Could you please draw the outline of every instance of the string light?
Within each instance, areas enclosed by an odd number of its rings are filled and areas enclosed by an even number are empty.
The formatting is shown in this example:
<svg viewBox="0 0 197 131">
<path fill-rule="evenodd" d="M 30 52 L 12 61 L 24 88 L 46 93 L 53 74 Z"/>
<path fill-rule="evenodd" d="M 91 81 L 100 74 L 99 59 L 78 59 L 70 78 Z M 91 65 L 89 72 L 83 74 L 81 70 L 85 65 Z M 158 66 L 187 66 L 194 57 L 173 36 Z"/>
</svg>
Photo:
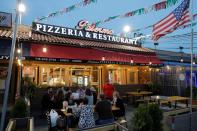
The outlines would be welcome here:
<svg viewBox="0 0 197 131">
<path fill-rule="evenodd" d="M 19 54 L 21 53 L 21 49 L 19 47 L 17 50 L 18 55 Z"/>
</svg>

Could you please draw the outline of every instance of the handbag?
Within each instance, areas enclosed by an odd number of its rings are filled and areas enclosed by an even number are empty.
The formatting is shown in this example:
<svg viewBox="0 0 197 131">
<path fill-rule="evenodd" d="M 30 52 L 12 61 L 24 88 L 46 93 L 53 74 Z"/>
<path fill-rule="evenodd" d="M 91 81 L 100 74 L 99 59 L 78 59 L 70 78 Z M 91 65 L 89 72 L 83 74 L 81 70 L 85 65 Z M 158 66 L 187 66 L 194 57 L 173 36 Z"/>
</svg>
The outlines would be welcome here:
<svg viewBox="0 0 197 131">
<path fill-rule="evenodd" d="M 57 120 L 57 126 L 61 128 L 66 127 L 66 119 L 61 117 L 60 116 Z"/>
</svg>

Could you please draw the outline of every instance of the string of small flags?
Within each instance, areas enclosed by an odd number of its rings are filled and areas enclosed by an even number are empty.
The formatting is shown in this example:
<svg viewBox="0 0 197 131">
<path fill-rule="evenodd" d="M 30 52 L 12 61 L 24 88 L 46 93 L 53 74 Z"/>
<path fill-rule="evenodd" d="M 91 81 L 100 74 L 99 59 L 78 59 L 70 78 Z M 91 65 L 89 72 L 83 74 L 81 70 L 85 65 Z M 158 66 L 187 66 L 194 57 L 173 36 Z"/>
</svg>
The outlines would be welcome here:
<svg viewBox="0 0 197 131">
<path fill-rule="evenodd" d="M 65 8 L 59 11 L 54 12 L 47 15 L 48 16 L 43 16 L 39 18 L 38 17 L 35 21 L 37 22 L 45 20 L 49 18 L 54 17 L 59 15 L 63 15 L 64 14 L 72 11 L 82 6 L 86 6 L 92 3 L 96 3 L 98 1 L 96 0 L 83 0 L 82 2 L 75 4 L 71 6 Z"/>
<path fill-rule="evenodd" d="M 113 20 L 119 18 L 125 18 L 134 16 L 139 15 L 146 14 L 153 11 L 160 11 L 160 10 L 168 8 L 177 4 L 180 0 L 167 0 L 160 2 L 148 7 L 144 8 L 142 8 L 132 11 L 119 15 L 111 16 L 103 20 L 99 20 L 99 21 L 92 23 L 95 24 L 97 26 L 103 23 L 105 23 Z"/>
</svg>

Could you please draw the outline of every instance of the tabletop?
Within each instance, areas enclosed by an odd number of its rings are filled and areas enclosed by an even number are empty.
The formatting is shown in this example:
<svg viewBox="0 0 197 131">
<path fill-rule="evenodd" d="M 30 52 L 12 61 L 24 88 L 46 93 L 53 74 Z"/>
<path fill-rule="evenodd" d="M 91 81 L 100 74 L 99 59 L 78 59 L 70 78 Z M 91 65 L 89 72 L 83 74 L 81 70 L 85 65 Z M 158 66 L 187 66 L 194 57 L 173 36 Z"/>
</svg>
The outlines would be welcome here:
<svg viewBox="0 0 197 131">
<path fill-rule="evenodd" d="M 133 92 L 126 92 L 126 94 L 131 95 L 147 95 L 152 94 L 152 92 L 146 91 L 142 91 L 138 92 L 137 91 Z"/>
</svg>

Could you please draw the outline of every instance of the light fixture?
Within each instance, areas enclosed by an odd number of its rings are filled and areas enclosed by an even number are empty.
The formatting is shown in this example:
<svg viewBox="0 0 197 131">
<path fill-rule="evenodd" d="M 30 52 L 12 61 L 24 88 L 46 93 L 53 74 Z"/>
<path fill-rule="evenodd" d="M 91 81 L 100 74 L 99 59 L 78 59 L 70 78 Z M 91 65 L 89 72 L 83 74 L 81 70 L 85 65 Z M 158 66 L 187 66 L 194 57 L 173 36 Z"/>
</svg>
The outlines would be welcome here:
<svg viewBox="0 0 197 131">
<path fill-rule="evenodd" d="M 194 65 L 197 63 L 193 62 L 193 66 Z"/>
<path fill-rule="evenodd" d="M 102 60 L 103 61 L 105 61 L 105 57 L 103 55 Z"/>
<path fill-rule="evenodd" d="M 180 61 L 183 62 L 183 58 L 182 57 Z"/>
<path fill-rule="evenodd" d="M 20 13 L 24 13 L 26 10 L 26 8 L 24 4 L 20 2 L 18 5 L 18 10 Z"/>
<path fill-rule="evenodd" d="M 47 52 L 47 48 L 45 47 L 44 46 L 42 50 L 45 54 Z"/>
<path fill-rule="evenodd" d="M 21 64 L 22 64 L 20 59 L 16 60 L 18 61 L 18 65 L 21 66 Z"/>
<path fill-rule="evenodd" d="M 123 31 L 126 33 L 130 32 L 130 27 L 131 26 L 127 25 L 125 27 L 124 25 Z"/>
<path fill-rule="evenodd" d="M 166 67 L 168 71 L 170 68 L 170 66 L 168 65 Z"/>
<path fill-rule="evenodd" d="M 132 60 L 130 60 L 130 63 L 133 64 L 135 62 Z"/>
<path fill-rule="evenodd" d="M 152 62 L 150 60 L 149 65 L 152 65 Z"/>
<path fill-rule="evenodd" d="M 21 49 L 19 47 L 17 50 L 18 55 L 19 54 L 21 53 Z"/>
</svg>

